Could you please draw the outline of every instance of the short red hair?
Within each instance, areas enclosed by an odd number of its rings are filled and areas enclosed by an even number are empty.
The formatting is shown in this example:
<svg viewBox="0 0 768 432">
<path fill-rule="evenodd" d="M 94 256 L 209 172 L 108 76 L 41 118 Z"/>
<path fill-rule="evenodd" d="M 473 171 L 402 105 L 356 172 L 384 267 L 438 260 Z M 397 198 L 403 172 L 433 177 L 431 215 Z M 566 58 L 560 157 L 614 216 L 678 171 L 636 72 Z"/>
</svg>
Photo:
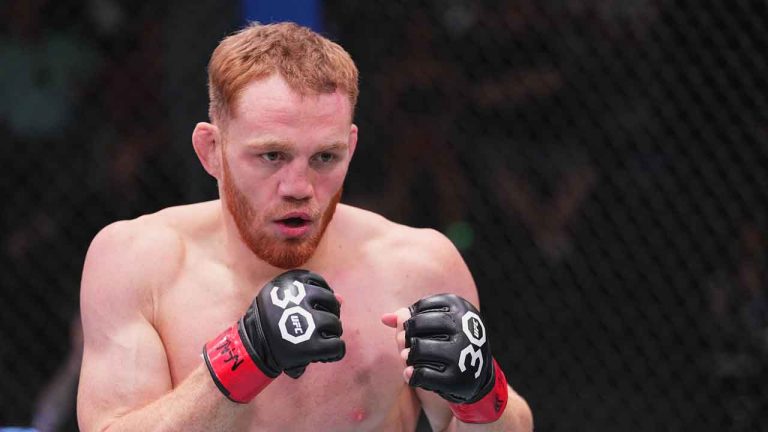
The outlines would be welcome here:
<svg viewBox="0 0 768 432">
<path fill-rule="evenodd" d="M 332 93 L 339 89 L 349 97 L 353 113 L 358 95 L 358 71 L 351 57 L 342 47 L 311 30 L 293 23 L 280 23 L 264 25 L 253 23 L 222 40 L 213 53 L 208 66 L 209 116 L 212 122 L 220 122 L 233 117 L 235 106 L 244 87 L 252 81 L 266 78 L 277 71 L 291 89 L 302 95 L 312 93 Z"/>
</svg>

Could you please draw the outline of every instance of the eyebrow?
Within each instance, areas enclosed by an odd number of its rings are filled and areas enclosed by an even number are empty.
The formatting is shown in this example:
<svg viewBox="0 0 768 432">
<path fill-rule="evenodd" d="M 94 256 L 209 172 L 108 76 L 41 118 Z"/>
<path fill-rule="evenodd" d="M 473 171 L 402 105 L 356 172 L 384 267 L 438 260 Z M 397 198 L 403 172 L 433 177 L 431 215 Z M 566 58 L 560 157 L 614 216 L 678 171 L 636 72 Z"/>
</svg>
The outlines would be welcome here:
<svg viewBox="0 0 768 432">
<path fill-rule="evenodd" d="M 271 140 L 255 140 L 247 143 L 246 145 L 249 149 L 253 149 L 264 152 L 273 151 L 285 151 L 289 150 L 290 146 L 285 142 L 269 139 Z"/>
<path fill-rule="evenodd" d="M 269 140 L 257 140 L 249 142 L 245 145 L 250 149 L 254 149 L 261 152 L 268 152 L 272 151 L 287 152 L 291 150 L 291 146 L 289 143 L 282 141 L 267 139 Z M 322 145 L 317 152 L 336 151 L 344 150 L 348 149 L 348 142 L 339 141 L 328 144 Z"/>
<path fill-rule="evenodd" d="M 338 141 L 340 142 L 336 142 L 326 145 L 322 146 L 320 151 L 335 151 L 344 150 L 348 149 L 348 143 L 346 142 Z"/>
</svg>

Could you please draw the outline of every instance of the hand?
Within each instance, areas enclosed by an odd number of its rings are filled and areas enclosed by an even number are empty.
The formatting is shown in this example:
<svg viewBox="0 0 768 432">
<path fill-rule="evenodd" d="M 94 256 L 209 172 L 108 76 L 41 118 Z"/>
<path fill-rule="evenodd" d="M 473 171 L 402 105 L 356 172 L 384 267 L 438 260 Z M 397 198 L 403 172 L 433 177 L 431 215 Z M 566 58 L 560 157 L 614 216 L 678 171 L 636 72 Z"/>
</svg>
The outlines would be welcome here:
<svg viewBox="0 0 768 432">
<path fill-rule="evenodd" d="M 476 423 L 494 421 L 499 417 L 506 403 L 507 387 L 505 378 L 492 356 L 485 328 L 478 310 L 466 300 L 453 294 L 441 294 L 424 298 L 411 305 L 408 310 L 402 309 L 393 314 L 388 314 L 381 318 L 386 325 L 399 327 L 399 323 L 403 321 L 403 329 L 396 336 L 407 366 L 404 374 L 410 385 L 432 391 L 450 402 L 455 415 L 462 421 Z"/>
<path fill-rule="evenodd" d="M 254 350 L 253 355 L 263 362 L 264 368 L 275 375 L 284 370 L 291 378 L 297 378 L 302 375 L 309 362 L 329 362 L 341 360 L 345 353 L 345 344 L 341 339 L 340 304 L 325 280 L 320 276 L 305 270 L 292 270 L 282 274 L 264 286 L 242 319 L 241 324 Z"/>
<path fill-rule="evenodd" d="M 247 402 L 282 372 L 294 378 L 301 376 L 309 362 L 328 362 L 341 360 L 345 353 L 345 344 L 341 339 L 340 304 L 325 280 L 320 276 L 305 270 L 291 270 L 278 276 L 263 287 L 243 317 L 234 325 L 204 347 L 204 357 L 215 382 L 222 392 L 236 402 Z"/>
</svg>

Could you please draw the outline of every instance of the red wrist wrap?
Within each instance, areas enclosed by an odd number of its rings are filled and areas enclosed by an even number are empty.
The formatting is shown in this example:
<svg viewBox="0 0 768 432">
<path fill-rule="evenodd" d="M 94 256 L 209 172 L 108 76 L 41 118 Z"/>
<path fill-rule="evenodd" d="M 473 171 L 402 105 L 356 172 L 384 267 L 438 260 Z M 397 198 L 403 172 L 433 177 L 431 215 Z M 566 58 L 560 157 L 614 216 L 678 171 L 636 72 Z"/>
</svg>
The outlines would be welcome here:
<svg viewBox="0 0 768 432">
<path fill-rule="evenodd" d="M 493 361 L 494 367 L 495 383 L 490 392 L 478 401 L 470 404 L 461 404 L 451 403 L 450 407 L 455 417 L 459 420 L 465 423 L 490 423 L 496 421 L 502 414 L 507 403 L 508 395 L 507 381 L 504 374 L 495 359 Z"/>
<path fill-rule="evenodd" d="M 248 353 L 238 330 L 238 324 L 236 323 L 206 344 L 203 351 L 206 364 L 217 387 L 231 400 L 238 403 L 247 403 L 265 388 L 273 379 L 266 375 L 254 362 Z"/>
</svg>

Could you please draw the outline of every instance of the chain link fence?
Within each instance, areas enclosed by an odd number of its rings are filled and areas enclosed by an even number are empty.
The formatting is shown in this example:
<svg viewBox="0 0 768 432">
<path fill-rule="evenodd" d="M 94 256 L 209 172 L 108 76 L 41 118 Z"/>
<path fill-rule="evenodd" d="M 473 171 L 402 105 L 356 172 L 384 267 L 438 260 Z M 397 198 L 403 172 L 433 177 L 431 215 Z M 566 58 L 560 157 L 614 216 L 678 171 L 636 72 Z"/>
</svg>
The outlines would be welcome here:
<svg viewBox="0 0 768 432">
<path fill-rule="evenodd" d="M 440 229 L 458 245 L 475 276 L 495 353 L 513 385 L 531 404 L 538 431 L 768 431 L 768 249 L 768 190 L 767 7 L 764 1 L 659 0 L 379 1 L 326 0 L 323 32 L 347 47 L 361 70 L 361 94 L 356 120 L 362 136 L 345 188 L 345 202 L 380 212 L 398 222 Z M 47 410 L 38 403 L 76 369 L 78 281 L 85 251 L 92 236 L 105 224 L 172 205 L 215 197 L 215 187 L 196 161 L 188 139 L 195 122 L 206 118 L 205 64 L 218 39 L 241 25 L 239 4 L 217 2 L 11 1 L 3 7 L 0 47 L 0 122 L 3 210 L 0 334 L 0 425 L 30 424 Z M 71 414 L 60 430 L 77 430 Z"/>
</svg>

